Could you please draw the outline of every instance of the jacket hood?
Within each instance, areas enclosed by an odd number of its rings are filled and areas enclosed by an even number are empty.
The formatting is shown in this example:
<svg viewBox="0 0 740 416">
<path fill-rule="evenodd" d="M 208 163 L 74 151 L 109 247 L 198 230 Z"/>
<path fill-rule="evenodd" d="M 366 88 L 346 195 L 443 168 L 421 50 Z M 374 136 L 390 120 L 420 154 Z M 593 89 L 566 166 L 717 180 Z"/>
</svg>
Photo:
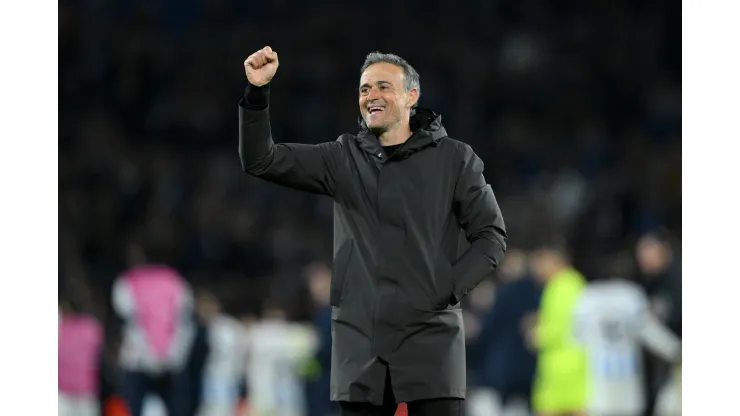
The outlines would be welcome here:
<svg viewBox="0 0 740 416">
<path fill-rule="evenodd" d="M 418 107 L 412 110 L 410 121 L 410 127 L 412 131 L 412 136 L 402 146 L 403 154 L 407 155 L 423 148 L 429 145 L 436 145 L 440 139 L 447 136 L 447 132 L 442 124 L 442 116 L 431 109 Z M 360 127 L 360 131 L 356 138 L 361 142 L 362 147 L 369 152 L 376 153 L 381 148 L 378 138 L 370 131 L 362 117 L 358 117 L 358 123 Z"/>
</svg>

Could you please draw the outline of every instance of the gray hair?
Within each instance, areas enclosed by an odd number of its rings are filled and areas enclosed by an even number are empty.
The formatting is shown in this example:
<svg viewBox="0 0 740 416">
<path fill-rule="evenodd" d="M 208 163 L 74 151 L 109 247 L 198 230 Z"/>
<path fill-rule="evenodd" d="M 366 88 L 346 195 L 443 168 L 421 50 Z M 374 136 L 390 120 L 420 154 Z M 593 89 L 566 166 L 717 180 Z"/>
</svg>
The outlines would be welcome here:
<svg viewBox="0 0 740 416">
<path fill-rule="evenodd" d="M 388 63 L 399 67 L 403 70 L 404 76 L 404 87 L 407 92 L 413 89 L 416 89 L 421 97 L 420 82 L 420 78 L 418 72 L 404 59 L 397 55 L 375 51 L 368 54 L 363 65 L 360 72 L 362 74 L 370 66 L 377 63 Z"/>
</svg>

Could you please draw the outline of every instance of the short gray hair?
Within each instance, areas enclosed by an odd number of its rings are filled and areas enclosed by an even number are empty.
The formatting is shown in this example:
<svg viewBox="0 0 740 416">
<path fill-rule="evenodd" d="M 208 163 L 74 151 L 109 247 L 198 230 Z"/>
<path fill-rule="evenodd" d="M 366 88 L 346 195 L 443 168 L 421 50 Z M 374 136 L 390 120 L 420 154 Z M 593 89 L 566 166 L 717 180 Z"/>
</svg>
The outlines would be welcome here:
<svg viewBox="0 0 740 416">
<path fill-rule="evenodd" d="M 370 66 L 377 63 L 388 63 L 399 67 L 403 70 L 404 76 L 404 87 L 407 92 L 413 89 L 417 89 L 419 96 L 421 95 L 420 84 L 420 78 L 418 72 L 404 59 L 397 55 L 375 51 L 368 54 L 362 67 L 360 72 L 361 74 Z"/>
</svg>

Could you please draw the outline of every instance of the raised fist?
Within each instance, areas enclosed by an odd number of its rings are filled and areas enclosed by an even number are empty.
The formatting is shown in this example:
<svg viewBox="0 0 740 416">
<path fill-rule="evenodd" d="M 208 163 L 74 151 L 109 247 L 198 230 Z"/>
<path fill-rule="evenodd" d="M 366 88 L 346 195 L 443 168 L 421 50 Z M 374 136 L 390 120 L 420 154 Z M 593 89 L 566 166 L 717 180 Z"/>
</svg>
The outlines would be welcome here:
<svg viewBox="0 0 740 416">
<path fill-rule="evenodd" d="M 261 86 L 265 85 L 271 81 L 275 74 L 279 65 L 277 52 L 273 51 L 269 46 L 267 46 L 250 55 L 244 62 L 245 72 L 250 85 Z"/>
</svg>

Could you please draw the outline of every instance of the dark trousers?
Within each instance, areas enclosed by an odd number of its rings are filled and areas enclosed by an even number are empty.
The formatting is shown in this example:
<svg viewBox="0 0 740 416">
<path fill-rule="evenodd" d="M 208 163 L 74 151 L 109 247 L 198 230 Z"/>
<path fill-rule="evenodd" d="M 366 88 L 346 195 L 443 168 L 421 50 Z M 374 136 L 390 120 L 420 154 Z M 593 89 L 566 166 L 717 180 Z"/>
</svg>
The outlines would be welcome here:
<svg viewBox="0 0 740 416">
<path fill-rule="evenodd" d="M 152 393 L 159 395 L 166 407 L 168 416 L 193 416 L 194 412 L 189 400 L 191 396 L 190 381 L 190 374 L 185 371 L 158 376 L 153 376 L 144 372 L 124 372 L 121 393 L 132 416 L 141 416 L 145 398 Z"/>
<path fill-rule="evenodd" d="M 382 406 L 376 406 L 368 403 L 358 402 L 340 402 L 340 416 L 393 416 L 398 408 L 391 386 L 389 373 L 387 373 L 385 383 L 384 400 Z M 420 400 L 407 403 L 408 416 L 464 416 L 464 400 L 456 398 L 441 398 L 439 399 Z"/>
</svg>

